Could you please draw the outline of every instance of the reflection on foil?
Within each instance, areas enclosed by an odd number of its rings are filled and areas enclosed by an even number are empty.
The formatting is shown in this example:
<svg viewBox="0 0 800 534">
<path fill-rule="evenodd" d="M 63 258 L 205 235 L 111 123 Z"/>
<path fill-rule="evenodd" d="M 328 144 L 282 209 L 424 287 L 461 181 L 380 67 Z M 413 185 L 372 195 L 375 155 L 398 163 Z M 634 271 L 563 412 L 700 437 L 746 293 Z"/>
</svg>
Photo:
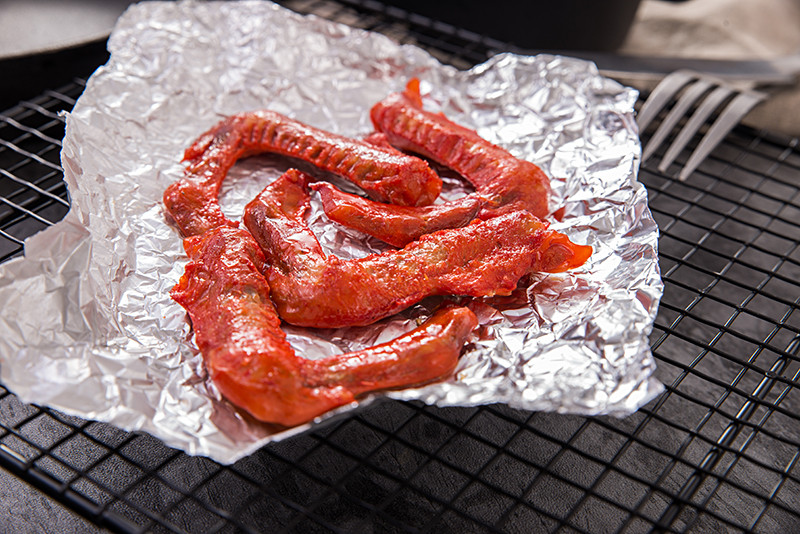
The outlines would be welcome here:
<svg viewBox="0 0 800 534">
<path fill-rule="evenodd" d="M 160 198 L 167 185 L 182 176 L 182 150 L 224 115 L 266 107 L 321 128 L 354 137 L 370 133 L 369 107 L 414 76 L 422 78 L 425 104 L 538 165 L 553 178 L 553 227 L 596 250 L 588 265 L 568 274 L 531 277 L 528 286 L 508 297 L 471 301 L 482 322 L 461 360 L 456 375 L 446 382 L 368 397 L 361 405 L 381 396 L 418 400 L 442 406 L 504 402 L 520 408 L 582 414 L 630 414 L 663 389 L 652 377 L 654 363 L 647 340 L 662 290 L 656 254 L 657 228 L 647 208 L 646 191 L 636 180 L 640 150 L 633 114 L 636 92 L 599 76 L 593 64 L 565 57 L 500 55 L 466 72 L 442 65 L 417 47 L 399 45 L 382 36 L 295 14 L 265 2 L 145 3 L 131 7 L 121 18 L 110 40 L 111 60 L 92 76 L 68 119 L 61 160 L 73 207 L 65 220 L 26 241 L 26 256 L 0 266 L 2 382 L 21 398 L 78 415 L 152 433 L 174 447 L 229 463 L 267 443 L 308 429 L 310 424 L 288 430 L 255 422 L 224 402 L 206 376 L 184 312 L 167 294 L 186 264 L 178 232 L 165 221 Z M 287 327 L 288 338 L 300 354 L 313 358 L 372 345 L 411 329 L 436 303 L 430 300 L 370 327 L 312 331 Z M 226 214 L 239 217 L 246 202 L 287 167 L 286 161 L 268 156 L 243 161 L 232 170 L 221 199 Z M 383 245 L 354 232 L 332 226 L 316 202 L 309 219 L 326 250 L 348 258 L 383 250 Z M 467 192 L 459 180 L 448 180 L 447 199 Z M 346 413 L 356 406 L 344 406 L 324 418 Z"/>
</svg>

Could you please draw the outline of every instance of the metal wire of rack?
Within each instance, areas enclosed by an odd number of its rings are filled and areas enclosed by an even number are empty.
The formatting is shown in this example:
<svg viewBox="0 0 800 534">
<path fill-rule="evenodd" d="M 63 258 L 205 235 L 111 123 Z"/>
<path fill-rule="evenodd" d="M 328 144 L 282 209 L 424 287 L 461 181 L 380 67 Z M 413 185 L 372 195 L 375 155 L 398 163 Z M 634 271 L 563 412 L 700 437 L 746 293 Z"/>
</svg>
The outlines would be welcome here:
<svg viewBox="0 0 800 534">
<path fill-rule="evenodd" d="M 651 209 L 662 231 L 659 245 L 665 292 L 651 339 L 665 393 L 632 416 L 587 418 L 516 410 L 500 405 L 465 408 L 437 408 L 417 403 L 386 401 L 297 437 L 270 445 L 230 467 L 170 449 L 154 438 L 22 403 L 10 392 L 0 387 L 0 466 L 101 527 L 120 532 L 457 532 L 611 532 L 800 531 L 800 387 L 800 152 L 796 142 L 739 127 L 685 183 L 644 164 L 638 176 L 648 189 Z M 58 113 L 70 109 L 84 88 L 78 80 L 0 113 L 0 263 L 21 254 L 24 238 L 62 219 L 70 206 L 58 161 L 64 121 Z M 290 7 L 384 33 L 432 49 L 443 61 L 460 66 L 475 64 L 506 45 L 369 0 L 283 2 Z"/>
</svg>

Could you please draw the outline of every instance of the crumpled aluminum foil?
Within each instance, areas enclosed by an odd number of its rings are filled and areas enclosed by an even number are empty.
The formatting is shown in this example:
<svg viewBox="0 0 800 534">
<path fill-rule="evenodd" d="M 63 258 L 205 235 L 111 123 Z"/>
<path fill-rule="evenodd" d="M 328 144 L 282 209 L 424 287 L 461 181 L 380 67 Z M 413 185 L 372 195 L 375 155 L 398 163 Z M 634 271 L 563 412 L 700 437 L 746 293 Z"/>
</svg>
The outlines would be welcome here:
<svg viewBox="0 0 800 534">
<path fill-rule="evenodd" d="M 662 290 L 657 258 L 657 228 L 648 209 L 646 191 L 636 178 L 641 150 L 633 115 L 636 92 L 600 76 L 593 64 L 567 57 L 500 55 L 466 72 L 440 64 L 421 49 L 314 17 L 303 17 L 267 2 L 153 2 L 132 6 L 120 19 L 110 39 L 111 60 L 94 74 L 68 118 L 62 160 L 73 208 L 62 222 L 26 240 L 25 256 L 0 265 L 1 381 L 22 399 L 129 429 L 147 431 L 172 446 L 228 464 L 269 442 L 307 430 L 316 422 L 288 430 L 255 422 L 224 402 L 206 376 L 183 309 L 167 295 L 186 265 L 178 231 L 166 222 L 160 198 L 166 186 L 182 176 L 181 152 L 200 134 L 227 114 L 267 107 L 323 129 L 356 137 L 370 132 L 369 107 L 416 76 L 423 80 L 424 105 L 476 130 L 486 138 L 541 166 L 553 179 L 552 209 L 563 215 L 551 225 L 595 249 L 586 266 L 568 274 L 535 276 L 529 288 L 509 297 L 472 301 L 482 325 L 466 348 L 455 377 L 442 383 L 367 397 L 361 405 L 381 397 L 415 399 L 442 406 L 504 402 L 519 408 L 581 414 L 629 414 L 662 391 L 647 341 Z M 426 302 L 370 327 L 316 331 L 287 327 L 288 337 L 300 354 L 312 358 L 386 341 L 414 327 L 436 302 Z M 268 155 L 239 162 L 226 181 L 221 201 L 228 216 L 239 217 L 246 202 L 287 167 L 285 161 Z M 328 251 L 353 258 L 384 249 L 380 243 L 329 224 L 316 202 L 310 222 Z M 445 199 L 464 193 L 460 180 L 448 180 Z M 319 420 L 353 410 L 354 405 L 341 408 Z"/>
</svg>

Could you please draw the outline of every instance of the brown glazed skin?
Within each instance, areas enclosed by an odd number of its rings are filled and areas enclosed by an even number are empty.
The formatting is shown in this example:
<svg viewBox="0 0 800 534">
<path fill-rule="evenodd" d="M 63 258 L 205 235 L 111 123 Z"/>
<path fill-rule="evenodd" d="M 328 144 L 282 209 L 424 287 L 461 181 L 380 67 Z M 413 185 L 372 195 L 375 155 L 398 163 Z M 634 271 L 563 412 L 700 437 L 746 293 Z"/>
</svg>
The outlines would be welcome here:
<svg viewBox="0 0 800 534">
<path fill-rule="evenodd" d="M 199 236 L 185 239 L 185 248 L 191 260 L 171 295 L 190 314 L 197 343 L 211 378 L 226 399 L 247 411 L 258 420 L 289 426 L 303 423 L 335 407 L 352 402 L 358 395 L 375 390 L 420 384 L 445 377 L 453 372 L 461 350 L 469 334 L 478 325 L 475 315 L 466 307 L 444 306 L 418 328 L 390 342 L 367 349 L 313 361 L 297 356 L 280 328 L 280 320 L 270 300 L 270 289 L 263 275 L 265 257 L 248 231 L 222 225 Z"/>
<path fill-rule="evenodd" d="M 382 146 L 341 136 L 311 127 L 272 111 L 264 110 L 234 115 L 226 118 L 201 136 L 184 154 L 184 159 L 188 164 L 184 178 L 169 186 L 164 194 L 163 199 L 168 211 L 185 236 L 197 235 L 218 226 L 238 226 L 223 215 L 217 200 L 221 184 L 229 170 L 239 158 L 267 152 L 297 158 L 312 164 L 325 171 L 340 175 L 358 185 L 373 199 L 403 206 L 422 206 L 432 204 L 441 190 L 442 182 L 438 175 L 422 160 Z"/>
<path fill-rule="evenodd" d="M 271 296 L 281 318 L 291 324 L 310 327 L 336 327 L 369 324 L 402 310 L 426 297 L 436 295 L 457 295 L 479 297 L 509 294 L 523 276 L 534 271 L 561 272 L 582 265 L 591 253 L 591 247 L 576 245 L 564 235 L 548 229 L 547 224 L 525 211 L 513 211 L 485 220 L 475 220 L 464 228 L 444 230 L 425 235 L 403 248 L 352 260 L 343 260 L 333 256 L 326 256 L 304 219 L 309 203 L 308 176 L 296 170 L 290 170 L 260 193 L 245 209 L 244 222 L 264 252 L 270 267 L 266 273 L 271 290 Z"/>
<path fill-rule="evenodd" d="M 443 114 L 423 110 L 418 80 L 412 79 L 404 92 L 391 94 L 372 108 L 371 117 L 377 132 L 366 139 L 381 146 L 389 143 L 399 148 L 420 154 L 456 171 L 475 186 L 476 192 L 462 199 L 436 206 L 421 208 L 399 208 L 344 193 L 329 185 L 319 189 L 326 214 L 333 220 L 399 247 L 411 242 L 432 231 L 463 226 L 480 213 L 480 217 L 485 218 L 512 211 L 525 210 L 541 218 L 547 216 L 550 191 L 549 180 L 539 167 L 530 162 L 518 159 L 505 150 L 483 139 L 474 131 L 463 127 L 447 119 Z M 480 203 L 481 207 L 473 212 L 465 206 L 473 207 Z"/>
</svg>

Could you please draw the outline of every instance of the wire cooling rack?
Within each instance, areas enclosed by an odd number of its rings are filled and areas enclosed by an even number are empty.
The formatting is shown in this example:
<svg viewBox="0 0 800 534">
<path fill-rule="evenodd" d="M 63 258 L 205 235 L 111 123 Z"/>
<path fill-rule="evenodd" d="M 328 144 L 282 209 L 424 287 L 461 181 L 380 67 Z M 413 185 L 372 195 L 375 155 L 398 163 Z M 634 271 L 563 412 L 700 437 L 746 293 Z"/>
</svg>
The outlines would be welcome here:
<svg viewBox="0 0 800 534">
<path fill-rule="evenodd" d="M 267 446 L 231 467 L 185 455 L 144 434 L 124 432 L 109 425 L 67 416 L 46 408 L 24 404 L 0 387 L 0 466 L 98 526 L 121 532 L 547 532 L 617 532 L 800 531 L 800 387 L 800 309 L 800 153 L 796 142 L 741 128 L 734 131 L 685 183 L 675 180 L 673 169 L 665 174 L 645 163 L 640 173 L 661 231 L 659 246 L 665 293 L 651 339 L 665 393 L 632 416 L 587 418 L 521 411 L 498 405 L 469 408 L 436 408 L 412 402 L 385 401 L 300 436 Z M 69 110 L 84 88 L 78 80 L 0 113 L 0 262 L 22 254 L 23 239 L 63 218 L 69 206 L 58 158 L 64 125 L 59 112 Z M 443 61 L 466 67 L 510 46 L 371 1 L 294 1 L 289 7 L 378 31 L 432 49 Z"/>
</svg>

